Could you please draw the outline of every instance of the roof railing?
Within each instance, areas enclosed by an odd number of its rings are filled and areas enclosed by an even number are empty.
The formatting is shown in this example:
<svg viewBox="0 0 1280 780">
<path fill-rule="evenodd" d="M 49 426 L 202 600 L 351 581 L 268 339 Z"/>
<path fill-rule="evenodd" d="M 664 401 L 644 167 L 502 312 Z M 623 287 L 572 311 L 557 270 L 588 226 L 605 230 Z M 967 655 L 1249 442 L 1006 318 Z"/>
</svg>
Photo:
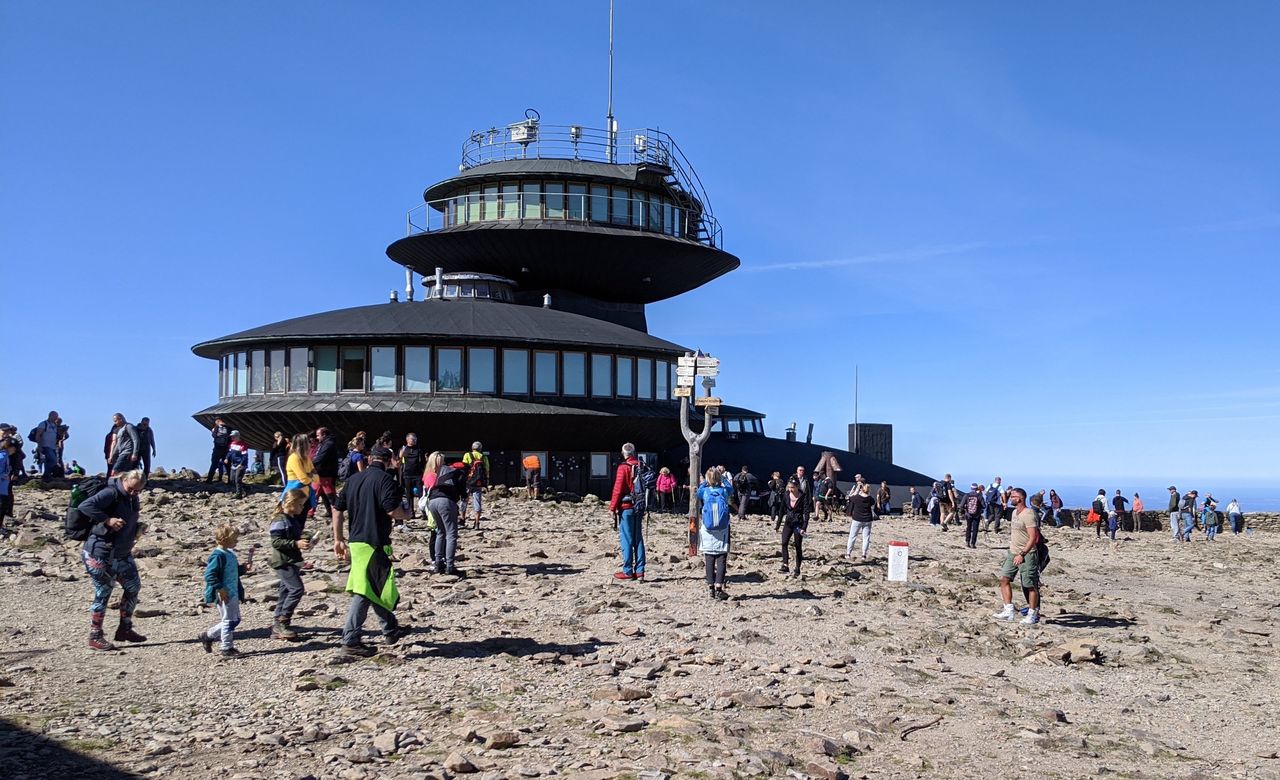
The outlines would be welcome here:
<svg viewBox="0 0 1280 780">
<path fill-rule="evenodd" d="M 664 132 L 652 129 L 625 130 L 612 134 L 605 130 L 576 125 L 557 125 L 543 124 L 535 117 L 500 128 L 496 127 L 474 133 L 463 143 L 461 168 L 465 170 L 493 162 L 524 159 L 572 159 L 618 164 L 656 164 L 670 169 L 675 187 L 696 200 L 707 215 L 713 214 L 706 191 L 692 165 L 671 136 Z"/>
</svg>

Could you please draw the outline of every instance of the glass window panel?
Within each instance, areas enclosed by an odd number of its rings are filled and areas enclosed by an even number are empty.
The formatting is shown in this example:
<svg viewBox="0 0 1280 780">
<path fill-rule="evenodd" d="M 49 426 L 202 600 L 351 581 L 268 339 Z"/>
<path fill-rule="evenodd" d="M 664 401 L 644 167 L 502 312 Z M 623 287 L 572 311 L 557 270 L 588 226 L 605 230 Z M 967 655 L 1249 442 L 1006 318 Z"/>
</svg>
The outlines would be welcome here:
<svg viewBox="0 0 1280 780">
<path fill-rule="evenodd" d="M 671 202 L 664 199 L 663 204 L 663 218 L 664 232 L 668 234 L 673 234 L 674 230 L 673 210 Z"/>
<path fill-rule="evenodd" d="M 519 185 L 513 183 L 502 185 L 501 190 L 502 202 L 501 219 L 518 219 L 520 215 Z"/>
<path fill-rule="evenodd" d="M 250 392 L 254 394 L 262 394 L 265 390 L 265 350 L 253 350 L 250 354 Z"/>
<path fill-rule="evenodd" d="M 629 195 L 630 191 L 626 188 L 612 187 L 611 221 L 616 224 L 627 224 L 629 220 Z"/>
<path fill-rule="evenodd" d="M 236 381 L 235 394 L 240 395 L 247 394 L 248 388 L 248 352 L 241 352 L 236 354 Z"/>
<path fill-rule="evenodd" d="M 591 453 L 591 477 L 610 477 L 609 470 L 609 455 L 606 453 Z"/>
<path fill-rule="evenodd" d="M 585 219 L 586 209 L 586 195 L 587 189 L 585 184 L 570 183 L 568 186 L 568 196 L 567 201 L 569 219 L 574 220 L 581 221 Z"/>
<path fill-rule="evenodd" d="M 679 236 L 685 236 L 687 226 L 685 223 L 684 210 L 678 207 L 673 207 L 673 234 Z"/>
<path fill-rule="evenodd" d="M 371 389 L 375 392 L 396 392 L 396 348 L 389 346 L 371 348 Z"/>
<path fill-rule="evenodd" d="M 451 298 L 457 298 L 459 289 L 457 283 L 449 283 L 444 285 L 444 297 Z"/>
<path fill-rule="evenodd" d="M 460 297 L 467 298 L 474 297 L 474 285 L 469 282 L 460 283 Z"/>
<path fill-rule="evenodd" d="M 592 397 L 608 397 L 612 395 L 612 355 L 592 354 Z"/>
<path fill-rule="evenodd" d="M 656 387 L 655 398 L 658 400 L 667 400 L 670 398 L 669 391 L 669 363 L 659 361 L 655 364 L 656 372 Z"/>
<path fill-rule="evenodd" d="M 404 391 L 409 392 L 430 392 L 430 347 L 404 347 Z"/>
<path fill-rule="evenodd" d="M 284 381 L 285 373 L 284 349 L 270 350 L 268 357 L 267 382 L 267 392 L 283 392 L 285 389 Z"/>
<path fill-rule="evenodd" d="M 620 397 L 630 397 L 633 395 L 632 384 L 632 375 L 634 363 L 633 359 L 619 356 L 616 360 L 616 394 Z"/>
<path fill-rule="evenodd" d="M 482 210 L 482 219 L 487 221 L 497 219 L 498 213 L 498 185 L 494 184 L 483 187 Z"/>
<path fill-rule="evenodd" d="M 472 189 L 466 194 L 467 210 L 467 222 L 474 222 L 480 220 L 481 210 L 481 204 L 478 189 Z"/>
<path fill-rule="evenodd" d="M 473 393 L 493 393 L 495 389 L 495 350 L 491 348 L 468 348 L 468 376 L 467 391 Z"/>
<path fill-rule="evenodd" d="M 522 185 L 522 215 L 524 219 L 542 219 L 542 194 L 539 182 L 524 182 Z"/>
<path fill-rule="evenodd" d="M 219 397 L 224 397 L 226 394 L 226 356 L 224 355 L 219 358 L 218 375 L 218 391 Z"/>
<path fill-rule="evenodd" d="M 657 232 L 662 232 L 662 215 L 663 211 L 660 199 L 656 196 L 650 195 L 648 205 L 648 229 Z"/>
<path fill-rule="evenodd" d="M 646 194 L 637 191 L 633 191 L 630 204 L 631 210 L 631 223 L 633 227 L 645 227 L 645 207 L 647 199 Z"/>
<path fill-rule="evenodd" d="M 331 393 L 337 391 L 337 370 L 338 360 L 336 347 L 318 347 L 313 352 L 315 371 L 315 392 Z"/>
<path fill-rule="evenodd" d="M 728 431 L 731 433 L 742 433 L 742 421 L 736 417 L 732 419 L 728 420 Z"/>
<path fill-rule="evenodd" d="M 563 393 L 567 396 L 585 396 L 585 353 L 565 352 L 563 356 Z"/>
<path fill-rule="evenodd" d="M 637 373 L 636 377 L 637 397 L 641 399 L 652 399 L 653 395 L 652 388 L 652 366 L 653 362 L 651 359 L 641 358 L 637 360 Z"/>
<path fill-rule="evenodd" d="M 308 349 L 304 347 L 289 348 L 289 393 L 304 393 L 308 391 L 309 383 Z"/>
<path fill-rule="evenodd" d="M 442 348 L 437 350 L 437 369 L 436 388 L 442 392 L 460 392 L 462 388 L 462 350 L 457 348 Z"/>
<path fill-rule="evenodd" d="M 341 371 L 342 390 L 351 391 L 363 391 L 365 387 L 364 373 L 365 367 L 365 347 L 343 347 L 341 351 L 342 356 Z"/>
<path fill-rule="evenodd" d="M 546 217 L 549 219 L 563 219 L 565 215 L 565 211 L 564 184 L 559 182 L 548 182 L 544 185 L 546 208 Z"/>
<path fill-rule="evenodd" d="M 528 350 L 521 350 L 503 349 L 503 392 L 509 394 L 527 394 L 529 390 L 528 365 Z"/>
<path fill-rule="evenodd" d="M 490 298 L 490 289 L 487 282 L 476 282 L 474 285 L 475 298 Z"/>
<path fill-rule="evenodd" d="M 556 379 L 556 352 L 535 352 L 534 363 L 534 392 L 542 394 L 556 394 L 557 390 Z"/>
<path fill-rule="evenodd" d="M 723 419 L 719 418 L 713 418 L 712 427 L 712 432 L 724 432 L 724 423 Z"/>
<path fill-rule="evenodd" d="M 604 185 L 591 185 L 590 190 L 591 194 L 590 199 L 590 220 L 596 222 L 608 222 L 609 187 Z"/>
</svg>

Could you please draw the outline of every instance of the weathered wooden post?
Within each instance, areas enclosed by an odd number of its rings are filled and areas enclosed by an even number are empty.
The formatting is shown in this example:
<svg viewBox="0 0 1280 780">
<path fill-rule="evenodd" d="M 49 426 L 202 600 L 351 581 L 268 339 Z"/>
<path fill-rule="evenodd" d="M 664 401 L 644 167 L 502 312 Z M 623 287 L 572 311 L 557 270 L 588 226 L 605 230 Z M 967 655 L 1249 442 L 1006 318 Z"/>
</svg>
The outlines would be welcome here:
<svg viewBox="0 0 1280 780">
<path fill-rule="evenodd" d="M 689 445 L 689 556 L 698 555 L 698 532 L 699 512 L 696 491 L 702 477 L 700 466 L 701 448 L 711 434 L 711 417 L 718 412 L 721 399 L 710 396 L 711 388 L 715 386 L 715 378 L 718 374 L 718 359 L 702 355 L 700 351 L 678 359 L 675 394 L 680 398 L 680 421 L 682 433 Z M 689 426 L 689 404 L 696 376 L 702 376 L 706 395 L 695 400 L 695 405 L 704 408 L 704 424 L 700 432 L 694 433 Z"/>
</svg>

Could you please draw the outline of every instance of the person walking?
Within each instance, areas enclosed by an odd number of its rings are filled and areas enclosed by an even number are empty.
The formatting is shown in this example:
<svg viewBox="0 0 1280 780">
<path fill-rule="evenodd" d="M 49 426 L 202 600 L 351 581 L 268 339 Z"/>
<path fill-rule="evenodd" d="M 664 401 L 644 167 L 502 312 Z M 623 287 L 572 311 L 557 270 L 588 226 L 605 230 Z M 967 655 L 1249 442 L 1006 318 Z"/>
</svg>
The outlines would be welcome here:
<svg viewBox="0 0 1280 780">
<path fill-rule="evenodd" d="M 716 469 L 708 469 L 704 480 L 697 490 L 697 498 L 702 506 L 702 517 L 699 526 L 699 551 L 704 556 L 706 580 L 712 600 L 725 600 L 729 598 L 724 588 L 727 566 L 727 557 L 730 550 L 730 501 L 733 491 L 731 487 L 722 484 L 722 477 Z"/>
<path fill-rule="evenodd" d="M 240 499 L 246 495 L 243 484 L 243 478 L 248 465 L 249 455 L 249 449 L 247 445 L 242 439 L 239 430 L 231 431 L 231 437 L 225 460 L 233 492 L 233 498 Z"/>
<path fill-rule="evenodd" d="M 1181 541 L 1190 543 L 1195 528 L 1198 499 L 1198 491 L 1192 490 L 1183 495 L 1180 505 L 1180 510 L 1182 525 Z"/>
<path fill-rule="evenodd" d="M 325 516 L 331 515 L 336 496 L 336 485 L 338 476 L 340 456 L 337 440 L 333 433 L 326 427 L 320 427 L 315 430 L 315 440 L 310 444 L 314 449 L 305 448 L 300 451 L 304 455 L 310 454 L 310 460 L 312 468 L 307 471 L 314 473 L 314 482 L 310 483 L 314 491 L 312 502 L 313 507 L 317 505 L 317 500 L 324 505 Z M 299 437 L 295 437 L 293 451 L 298 452 L 296 445 Z M 294 454 L 290 454 L 290 463 Z"/>
<path fill-rule="evenodd" d="M 59 434 L 60 426 L 60 418 L 57 411 L 50 411 L 46 419 L 35 426 L 29 437 L 36 446 L 42 469 L 42 481 L 46 482 L 63 476 L 59 452 L 61 438 Z"/>
<path fill-rule="evenodd" d="M 983 526 L 984 533 L 990 530 L 993 524 L 996 534 L 1000 532 L 1004 509 L 1004 491 L 1002 485 L 1002 480 L 1001 476 L 996 476 L 991 485 L 984 493 L 985 513 L 985 522 Z"/>
<path fill-rule="evenodd" d="M 850 529 L 846 546 L 846 558 L 852 559 L 854 546 L 857 535 L 861 534 L 862 538 L 861 547 L 861 558 L 863 562 L 867 561 L 870 545 L 872 525 L 877 515 L 876 506 L 870 494 L 870 486 L 864 483 L 854 485 L 853 491 L 848 500 L 848 513 L 851 519 Z"/>
<path fill-rule="evenodd" d="M 957 516 L 957 505 L 960 500 L 950 473 L 944 475 L 939 494 L 940 521 L 942 531 L 948 530 L 949 523 L 955 520 Z"/>
<path fill-rule="evenodd" d="M 806 499 L 800 488 L 800 483 L 794 476 L 787 481 L 786 492 L 783 500 L 784 512 L 781 540 L 781 550 L 782 560 L 779 573 L 784 574 L 789 573 L 789 548 L 793 542 L 795 550 L 795 560 L 794 575 L 799 577 L 803 559 L 803 538 L 807 531 L 808 515 Z"/>
<path fill-rule="evenodd" d="M 803 466 L 797 466 L 794 474 L 790 479 L 796 480 L 800 492 L 804 500 L 805 505 L 804 510 L 805 515 L 804 520 L 804 526 L 807 532 L 809 517 L 815 508 L 815 486 L 813 478 L 807 474 Z"/>
<path fill-rule="evenodd" d="M 883 516 L 890 514 L 891 510 L 892 492 L 886 481 L 882 481 L 877 491 L 876 500 L 878 515 Z"/>
<path fill-rule="evenodd" d="M 745 521 L 748 509 L 748 504 L 750 499 L 752 483 L 756 483 L 756 477 L 750 473 L 748 466 L 744 464 L 737 475 L 732 479 L 732 491 L 737 494 L 738 505 L 737 520 Z"/>
<path fill-rule="evenodd" d="M 276 574 L 279 583 L 277 601 L 273 616 L 272 638 L 289 641 L 298 640 L 298 633 L 291 628 L 292 617 L 306 590 L 302 581 L 303 553 L 310 549 L 310 539 L 303 537 L 309 501 L 307 492 L 297 488 L 286 491 L 278 506 L 279 510 L 269 527 L 272 553 L 269 565 Z"/>
<path fill-rule="evenodd" d="M 1145 509 L 1144 503 L 1139 494 L 1135 492 L 1131 503 L 1131 513 L 1133 521 L 1133 530 L 1136 532 L 1142 530 L 1142 516 Z"/>
<path fill-rule="evenodd" d="M 1041 540 L 1039 515 L 1027 505 L 1026 491 L 1016 487 L 1009 490 L 1007 499 L 1013 511 L 1010 520 L 1010 545 L 999 574 L 999 591 L 1003 605 L 1001 610 L 992 616 L 995 620 L 1012 622 L 1017 619 L 1018 613 L 1014 608 L 1011 583 L 1015 578 L 1020 582 L 1028 607 L 1027 615 L 1021 622 L 1025 624 L 1037 624 L 1040 619 L 1039 581 L 1040 577 Z"/>
<path fill-rule="evenodd" d="M 769 493 L 769 504 L 770 518 L 775 524 L 775 533 L 779 532 L 785 515 L 786 480 L 782 479 L 779 471 L 774 471 L 768 483 Z"/>
<path fill-rule="evenodd" d="M 925 501 L 914 485 L 909 488 L 909 500 L 908 505 L 913 520 L 918 519 L 923 513 L 925 505 Z"/>
<path fill-rule="evenodd" d="M 635 479 L 641 466 L 637 457 L 634 444 L 627 442 L 621 448 L 623 461 L 617 468 L 610 501 L 610 509 L 618 518 L 618 529 L 622 558 L 622 569 L 614 574 L 615 579 L 644 581 L 646 559 L 642 517 L 637 515 L 632 495 Z"/>
<path fill-rule="evenodd" d="M 10 456 L 21 444 L 13 437 L 5 434 L 0 436 L 0 538 L 5 538 L 11 534 L 5 526 L 5 518 L 13 516 L 13 494 L 12 479 L 10 469 Z"/>
<path fill-rule="evenodd" d="M 1121 490 L 1117 489 L 1111 501 L 1113 510 L 1117 517 L 1117 527 L 1122 526 L 1129 518 L 1128 499 L 1124 497 Z M 1115 537 L 1115 530 L 1109 528 L 1113 541 Z"/>
<path fill-rule="evenodd" d="M 966 536 L 965 540 L 967 548 L 976 549 L 979 527 L 981 526 L 984 512 L 984 495 L 983 486 L 977 483 L 972 483 L 970 489 L 961 500 L 961 512 L 965 521 Z"/>
<path fill-rule="evenodd" d="M 474 510 L 475 515 L 474 528 L 479 529 L 481 520 L 482 510 L 483 490 L 490 484 L 491 474 L 491 468 L 489 458 L 483 451 L 483 444 L 479 441 L 474 441 L 468 453 L 464 454 L 462 462 L 467 472 L 466 488 L 467 492 L 467 504 L 463 506 L 461 524 L 465 527 L 469 509 Z"/>
<path fill-rule="evenodd" d="M 272 446 L 269 452 L 270 466 L 276 472 L 282 487 L 288 482 L 286 468 L 290 447 L 290 440 L 280 431 L 274 431 Z"/>
<path fill-rule="evenodd" d="M 1056 528 L 1061 528 L 1063 524 L 1062 514 L 1063 506 L 1063 502 L 1061 498 L 1054 489 L 1050 489 L 1049 492 L 1048 502 L 1053 522 Z"/>
<path fill-rule="evenodd" d="M 1201 516 L 1201 524 L 1205 531 L 1207 540 L 1211 541 L 1215 540 L 1220 527 L 1220 522 L 1217 510 L 1217 503 L 1211 493 L 1207 493 L 1202 505 Z"/>
<path fill-rule="evenodd" d="M 931 488 L 930 495 L 926 505 L 926 510 L 929 516 L 929 523 L 936 526 L 940 525 L 941 513 L 941 483 L 935 481 Z"/>
<path fill-rule="evenodd" d="M 216 476 L 220 483 L 227 472 L 225 462 L 227 450 L 230 445 L 231 430 L 221 417 L 216 417 L 210 431 L 212 442 L 212 447 L 209 471 L 204 482 L 212 482 Z"/>
<path fill-rule="evenodd" d="M 310 456 L 310 442 L 307 433 L 299 433 L 294 436 L 289 445 L 289 453 L 285 462 L 284 473 L 285 482 L 281 497 L 291 490 L 299 490 L 306 496 L 311 510 L 315 507 L 315 493 L 313 485 L 321 479 L 316 474 L 316 469 Z M 327 513 L 332 514 L 331 507 Z"/>
<path fill-rule="evenodd" d="M 119 623 L 113 640 L 136 643 L 145 642 L 147 638 L 133 630 L 133 617 L 138 601 L 141 584 L 133 552 L 140 529 L 138 496 L 145 484 L 141 470 L 118 471 L 107 485 L 78 505 L 79 512 L 93 523 L 81 550 L 81 559 L 94 588 L 88 647 L 94 650 L 114 650 L 114 645 L 106 640 L 103 630 L 104 618 L 114 585 L 119 583 L 123 590 L 119 611 Z"/>
<path fill-rule="evenodd" d="M 123 413 L 117 413 L 112 417 L 116 432 L 108 460 L 112 465 L 109 473 L 120 473 L 135 469 L 140 458 L 141 447 L 137 430 L 134 426 L 126 421 Z"/>
<path fill-rule="evenodd" d="M 369 656 L 377 651 L 361 641 L 362 628 L 371 607 L 381 624 L 384 641 L 394 645 L 406 632 L 393 613 L 400 599 L 392 561 L 391 532 L 393 519 L 403 520 L 407 515 L 402 505 L 403 491 L 401 485 L 385 469 L 393 453 L 385 447 L 376 446 L 369 452 L 368 467 L 348 479 L 337 499 L 332 517 L 335 554 L 352 564 L 345 588 L 352 596 L 342 633 L 342 652 L 349 656 Z M 344 513 L 349 517 L 349 535 L 343 529 Z"/>
<path fill-rule="evenodd" d="M 1169 498 L 1167 510 L 1172 539 L 1175 541 L 1181 541 L 1182 537 L 1182 523 L 1180 509 L 1180 498 L 1178 489 L 1172 485 L 1167 488 L 1169 492 Z"/>
<path fill-rule="evenodd" d="M 668 467 L 664 466 L 660 470 L 656 482 L 656 486 L 659 502 L 659 511 L 674 512 L 675 501 L 674 500 L 677 481 Z"/>
<path fill-rule="evenodd" d="M 1239 535 L 1243 530 L 1244 525 L 1243 520 L 1243 515 L 1238 499 L 1232 498 L 1228 503 L 1225 510 L 1230 523 L 1231 529 L 1233 535 Z"/>
<path fill-rule="evenodd" d="M 409 519 L 416 519 L 418 498 L 423 495 L 423 478 L 425 467 L 426 453 L 419 447 L 416 433 L 411 432 L 406 434 L 405 443 L 400 449 L 398 457 L 400 464 L 400 479 L 405 492 L 405 496 L 409 504 Z"/>
<path fill-rule="evenodd" d="M 135 429 L 139 440 L 140 452 L 140 465 L 145 479 L 149 477 L 153 460 L 156 455 L 156 447 L 154 435 L 154 431 L 151 426 L 149 417 L 142 417 Z"/>
<path fill-rule="evenodd" d="M 1096 517 L 1097 521 L 1095 525 L 1096 538 L 1101 538 L 1103 526 L 1107 523 L 1108 511 L 1106 507 L 1106 494 L 1105 489 L 1099 489 L 1092 502 L 1091 507 L 1092 511 Z"/>
<path fill-rule="evenodd" d="M 466 470 L 462 463 L 446 464 L 441 452 L 433 452 L 427 459 L 425 464 L 424 487 L 427 491 L 428 500 L 429 526 L 433 519 L 436 526 L 432 545 L 435 571 L 439 574 L 466 576 L 455 566 L 459 521 L 459 503 L 466 497 Z"/>
<path fill-rule="evenodd" d="M 241 577 L 252 570 L 251 562 L 240 563 L 235 553 L 240 534 L 232 525 L 224 523 L 214 530 L 215 548 L 208 558 L 204 575 L 204 603 L 215 603 L 219 614 L 219 622 L 199 634 L 197 638 L 207 653 L 211 652 L 215 642 L 220 644 L 220 657 L 231 658 L 242 655 L 234 646 L 234 630 L 241 623 L 240 605 L 246 599 Z"/>
</svg>

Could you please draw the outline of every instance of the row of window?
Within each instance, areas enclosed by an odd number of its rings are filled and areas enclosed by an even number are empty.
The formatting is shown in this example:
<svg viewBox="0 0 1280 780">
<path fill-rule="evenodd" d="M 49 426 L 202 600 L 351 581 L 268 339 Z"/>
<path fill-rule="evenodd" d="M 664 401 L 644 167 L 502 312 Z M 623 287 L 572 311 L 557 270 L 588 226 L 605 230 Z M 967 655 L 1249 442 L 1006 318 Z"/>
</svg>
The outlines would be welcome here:
<svg viewBox="0 0 1280 780">
<path fill-rule="evenodd" d="M 641 357 L 584 352 L 483 347 L 373 346 L 325 346 L 252 350 L 224 354 L 220 360 L 219 397 L 281 393 L 396 392 L 582 396 L 669 401 L 674 383 L 674 362 Z"/>
<path fill-rule="evenodd" d="M 476 222 L 503 220 L 554 220 L 587 221 L 625 226 L 674 235 L 689 235 L 688 212 L 667 198 L 638 189 L 580 182 L 540 181 L 522 181 L 473 187 L 446 199 L 444 225 L 450 227 Z"/>
<path fill-rule="evenodd" d="M 751 433 L 764 434 L 762 418 L 733 418 L 723 419 L 718 417 L 713 419 L 712 426 L 712 432 L 745 433 Z"/>
</svg>

